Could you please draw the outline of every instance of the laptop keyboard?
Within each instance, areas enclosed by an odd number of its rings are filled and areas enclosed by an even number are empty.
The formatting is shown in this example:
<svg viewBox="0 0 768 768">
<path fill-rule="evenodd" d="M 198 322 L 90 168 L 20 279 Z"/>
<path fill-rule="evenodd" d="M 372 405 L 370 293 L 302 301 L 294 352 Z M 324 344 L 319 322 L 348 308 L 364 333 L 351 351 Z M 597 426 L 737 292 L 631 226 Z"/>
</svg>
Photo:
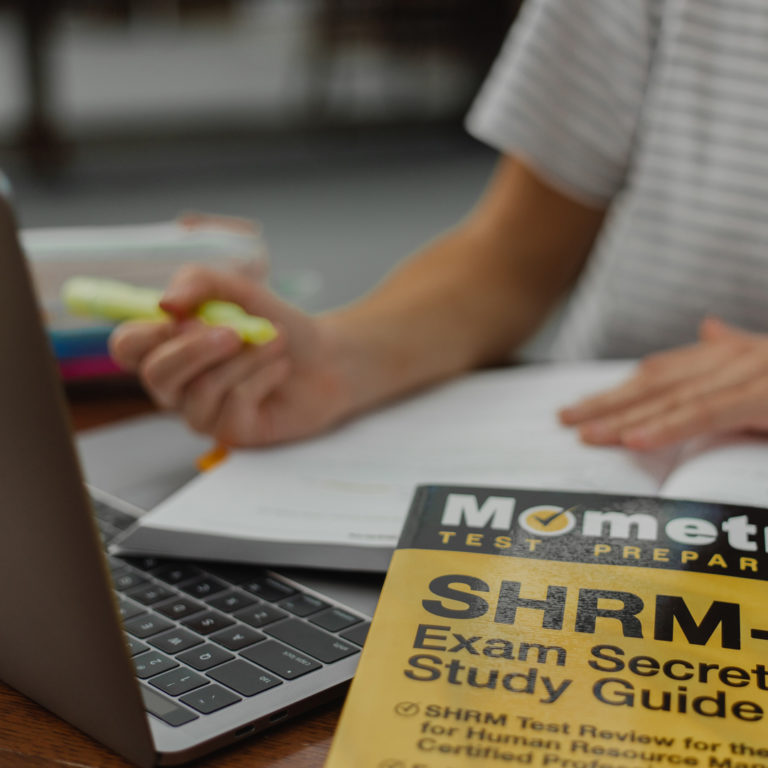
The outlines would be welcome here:
<svg viewBox="0 0 768 768">
<path fill-rule="evenodd" d="M 344 607 L 303 590 L 299 586 L 267 570 L 256 567 L 225 564 L 196 564 L 152 558 L 108 557 L 128 645 L 147 711 L 172 726 L 180 726 L 273 688 L 288 684 L 339 660 L 360 653 L 370 622 Z M 105 546 L 136 521 L 133 516 L 98 499 L 91 499 L 96 518 Z"/>
</svg>

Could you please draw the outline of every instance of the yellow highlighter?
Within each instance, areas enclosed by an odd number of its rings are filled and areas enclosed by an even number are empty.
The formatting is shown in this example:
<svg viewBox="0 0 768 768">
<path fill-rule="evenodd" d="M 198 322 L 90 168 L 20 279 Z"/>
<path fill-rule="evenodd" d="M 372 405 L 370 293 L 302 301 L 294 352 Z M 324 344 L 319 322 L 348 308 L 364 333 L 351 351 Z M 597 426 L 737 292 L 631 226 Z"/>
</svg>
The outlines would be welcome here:
<svg viewBox="0 0 768 768">
<path fill-rule="evenodd" d="M 61 290 L 61 296 L 64 304 L 71 313 L 117 322 L 133 319 L 168 320 L 172 317 L 159 307 L 159 302 L 163 294 L 160 290 L 132 285 L 118 280 L 87 277 L 74 277 L 65 281 Z M 230 302 L 212 300 L 204 303 L 197 308 L 195 316 L 204 323 L 213 326 L 223 326 L 231 328 L 246 342 L 258 345 L 267 343 L 277 336 L 277 332 L 273 324 L 265 318 L 250 315 L 238 305 Z"/>
</svg>

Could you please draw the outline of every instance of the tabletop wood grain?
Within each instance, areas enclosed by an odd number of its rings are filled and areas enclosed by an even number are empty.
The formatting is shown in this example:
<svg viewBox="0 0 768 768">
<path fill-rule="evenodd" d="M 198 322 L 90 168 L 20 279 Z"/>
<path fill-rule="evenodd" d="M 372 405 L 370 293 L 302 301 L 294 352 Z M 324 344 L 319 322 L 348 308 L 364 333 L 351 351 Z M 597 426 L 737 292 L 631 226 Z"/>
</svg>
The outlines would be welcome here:
<svg viewBox="0 0 768 768">
<path fill-rule="evenodd" d="M 131 768 L 129 763 L 92 739 L 4 684 L 0 683 L 0 768 Z M 314 710 L 310 713 L 190 764 L 196 768 L 322 768 L 341 709 L 341 700 Z M 80 430 L 103 425 L 151 411 L 153 407 L 148 398 L 130 380 L 101 386 L 83 384 L 68 386 L 67 397 L 73 428 Z"/>
</svg>

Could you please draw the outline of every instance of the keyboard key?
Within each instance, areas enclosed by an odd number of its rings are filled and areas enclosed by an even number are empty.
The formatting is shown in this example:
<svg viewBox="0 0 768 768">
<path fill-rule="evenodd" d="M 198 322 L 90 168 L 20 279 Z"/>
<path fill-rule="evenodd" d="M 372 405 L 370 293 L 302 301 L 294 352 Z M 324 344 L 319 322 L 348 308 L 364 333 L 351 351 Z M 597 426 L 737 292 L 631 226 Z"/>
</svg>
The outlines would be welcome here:
<svg viewBox="0 0 768 768">
<path fill-rule="evenodd" d="M 211 635 L 209 639 L 225 647 L 230 650 L 236 651 L 265 639 L 265 635 L 249 627 L 241 625 L 237 625 Z"/>
<path fill-rule="evenodd" d="M 148 579 L 132 569 L 125 566 L 112 573 L 113 582 L 115 589 L 122 591 L 128 590 L 149 583 Z"/>
<path fill-rule="evenodd" d="M 282 608 L 297 616 L 304 617 L 317 612 L 324 608 L 328 607 L 328 604 L 310 595 L 298 593 L 296 595 L 282 601 L 278 604 Z"/>
<path fill-rule="evenodd" d="M 109 524 L 102 521 L 97 521 L 97 524 L 102 541 L 105 545 L 111 543 L 121 532 L 119 529 L 115 528 Z"/>
<path fill-rule="evenodd" d="M 360 618 L 338 608 L 331 608 L 310 618 L 311 623 L 315 624 L 326 630 L 333 632 L 337 632 L 361 621 Z"/>
<path fill-rule="evenodd" d="M 236 659 L 207 672 L 208 676 L 245 696 L 250 697 L 281 684 L 279 679 L 259 668 L 241 659 Z"/>
<path fill-rule="evenodd" d="M 358 647 L 326 632 L 296 619 L 289 619 L 264 629 L 268 634 L 326 663 L 330 663 L 359 652 Z"/>
<path fill-rule="evenodd" d="M 275 641 L 271 640 L 243 651 L 241 655 L 245 658 L 258 664 L 286 679 L 294 679 L 323 666 L 306 655 Z"/>
<path fill-rule="evenodd" d="M 129 633 L 138 638 L 143 639 L 159 633 L 171 628 L 173 623 L 159 616 L 148 614 L 143 615 L 137 616 L 124 622 L 124 627 Z"/>
<path fill-rule="evenodd" d="M 345 632 L 342 632 L 340 636 L 355 643 L 360 646 L 363 646 L 369 629 L 372 622 L 365 622 Z"/>
<path fill-rule="evenodd" d="M 263 576 L 258 578 L 249 580 L 241 585 L 243 589 L 271 603 L 296 593 L 295 589 L 287 584 L 273 577 L 267 576 Z"/>
<path fill-rule="evenodd" d="M 198 568 L 189 564 L 179 563 L 166 563 L 166 564 L 152 570 L 152 575 L 165 582 L 174 585 L 201 575 L 202 571 Z"/>
<path fill-rule="evenodd" d="M 121 570 L 126 567 L 126 561 L 123 559 L 107 555 L 107 563 L 110 570 L 113 574 L 117 571 Z"/>
<path fill-rule="evenodd" d="M 180 667 L 156 676 L 150 680 L 150 684 L 167 694 L 173 696 L 180 696 L 190 691 L 203 686 L 209 682 L 206 678 L 188 669 Z"/>
<path fill-rule="evenodd" d="M 211 576 L 203 576 L 191 582 L 180 584 L 179 588 L 196 598 L 203 599 L 223 591 L 227 589 L 227 585 Z"/>
<path fill-rule="evenodd" d="M 266 604 L 259 604 L 234 613 L 235 618 L 248 624 L 253 627 L 258 628 L 262 627 L 287 616 L 286 613 Z"/>
<path fill-rule="evenodd" d="M 159 603 L 153 606 L 154 610 L 170 618 L 178 620 L 199 612 L 205 608 L 204 604 L 182 596 L 177 596 L 172 599 L 165 602 Z"/>
<path fill-rule="evenodd" d="M 91 502 L 96 518 L 100 521 L 104 521 L 120 531 L 125 530 L 136 522 L 137 518 L 130 514 L 118 509 L 103 501 L 91 498 Z"/>
<path fill-rule="evenodd" d="M 145 609 L 140 605 L 122 595 L 118 594 L 117 596 L 120 613 L 124 621 L 125 620 L 146 612 Z"/>
<path fill-rule="evenodd" d="M 182 702 L 192 707 L 203 714 L 210 714 L 233 704 L 241 700 L 241 698 L 231 692 L 220 686 L 211 684 L 181 697 Z"/>
<path fill-rule="evenodd" d="M 208 643 L 180 654 L 177 658 L 183 663 L 190 666 L 199 671 L 204 671 L 224 662 L 233 659 L 234 656 L 221 648 Z"/>
<path fill-rule="evenodd" d="M 150 651 L 133 657 L 133 661 L 137 676 L 143 680 L 157 674 L 164 672 L 179 666 L 173 659 L 167 657 L 156 651 Z"/>
<path fill-rule="evenodd" d="M 226 613 L 230 613 L 256 604 L 257 600 L 242 593 L 235 592 L 231 592 L 226 594 L 217 596 L 207 600 L 208 604 L 213 607 Z"/>
<path fill-rule="evenodd" d="M 234 584 L 240 584 L 265 574 L 264 569 L 253 566 L 235 563 L 210 563 L 206 565 L 206 572 L 210 573 L 224 580 Z"/>
<path fill-rule="evenodd" d="M 130 655 L 136 655 L 145 651 L 150 650 L 147 645 L 127 635 L 125 637 L 128 648 Z"/>
<path fill-rule="evenodd" d="M 149 584 L 141 586 L 137 589 L 133 589 L 126 593 L 131 598 L 144 605 L 150 605 L 167 599 L 174 596 L 176 593 L 167 587 L 157 584 Z"/>
<path fill-rule="evenodd" d="M 208 611 L 183 622 L 184 626 L 202 635 L 207 635 L 232 625 L 236 622 L 224 615 Z"/>
<path fill-rule="evenodd" d="M 202 640 L 195 634 L 187 630 L 180 628 L 176 628 L 155 636 L 150 641 L 151 645 L 169 654 L 175 654 L 202 643 Z"/>
<path fill-rule="evenodd" d="M 152 556 L 144 556 L 142 557 L 134 557 L 126 558 L 126 561 L 130 563 L 133 567 L 146 571 L 150 571 L 168 563 L 168 561 Z"/>
<path fill-rule="evenodd" d="M 139 686 L 146 711 L 170 725 L 176 727 L 192 721 L 198 719 L 198 715 L 168 699 L 143 685 Z"/>
</svg>

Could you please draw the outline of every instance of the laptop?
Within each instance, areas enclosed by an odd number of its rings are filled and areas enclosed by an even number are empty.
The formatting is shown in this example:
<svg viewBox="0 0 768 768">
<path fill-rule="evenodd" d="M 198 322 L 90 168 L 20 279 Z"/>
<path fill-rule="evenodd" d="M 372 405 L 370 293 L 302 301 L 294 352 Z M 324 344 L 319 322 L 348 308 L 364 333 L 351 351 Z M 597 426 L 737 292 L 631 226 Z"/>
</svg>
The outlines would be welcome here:
<svg viewBox="0 0 768 768">
<path fill-rule="evenodd" d="M 316 578 L 314 585 L 295 576 L 247 566 L 112 557 L 106 551 L 107 542 L 133 523 L 139 508 L 85 485 L 69 428 L 66 407 L 9 205 L 0 198 L 0 352 L 4 366 L 0 381 L 0 491 L 0 573 L 4 587 L 0 592 L 0 679 L 139 766 L 183 764 L 341 695 L 354 674 L 370 615 L 335 598 L 333 577 Z"/>
</svg>

